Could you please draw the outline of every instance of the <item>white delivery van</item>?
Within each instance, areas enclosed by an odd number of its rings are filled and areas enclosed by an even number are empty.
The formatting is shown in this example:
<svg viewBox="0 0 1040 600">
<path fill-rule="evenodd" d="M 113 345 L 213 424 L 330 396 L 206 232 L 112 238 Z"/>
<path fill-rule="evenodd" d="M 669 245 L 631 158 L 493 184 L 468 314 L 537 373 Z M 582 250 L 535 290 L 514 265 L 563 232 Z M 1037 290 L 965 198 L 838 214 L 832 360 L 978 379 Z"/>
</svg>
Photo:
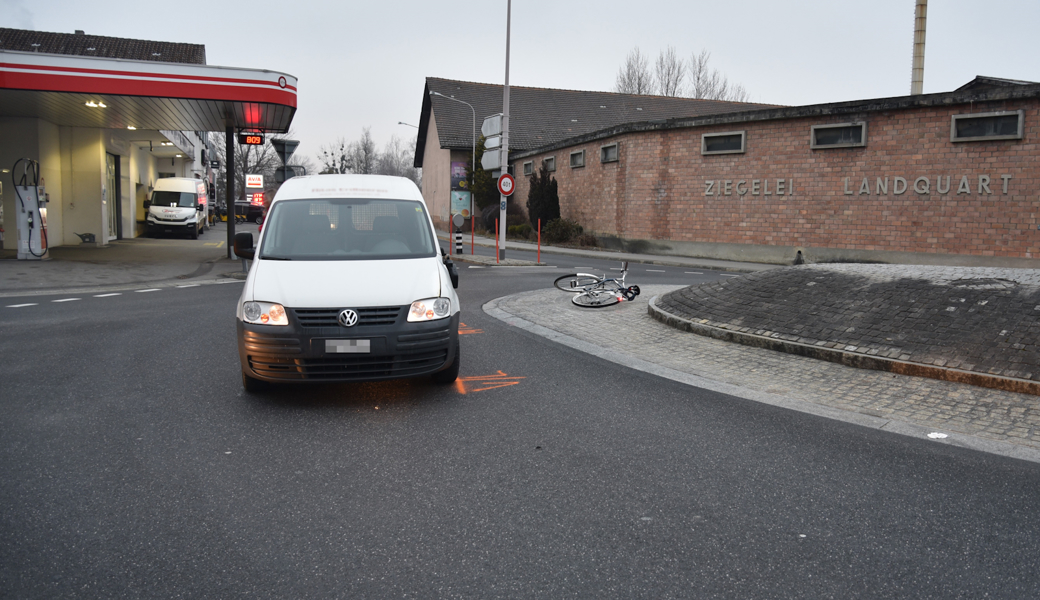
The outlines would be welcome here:
<svg viewBox="0 0 1040 600">
<path fill-rule="evenodd" d="M 439 383 L 451 383 L 458 377 L 460 361 L 458 334 L 460 305 L 455 290 L 459 278 L 454 264 L 443 256 L 425 203 L 415 183 L 405 178 L 373 175 L 329 175 L 292 177 L 276 192 L 255 248 L 251 232 L 237 234 L 233 243 L 238 257 L 253 259 L 237 309 L 237 333 L 243 385 L 247 391 L 257 391 L 272 382 L 336 382 L 367 381 L 430 375 Z"/>
<path fill-rule="evenodd" d="M 207 197 L 205 181 L 191 178 L 163 178 L 156 180 L 150 199 L 145 202 L 147 233 L 153 236 L 164 233 L 187 233 L 192 239 L 196 239 L 203 233 L 207 216 Z"/>
</svg>

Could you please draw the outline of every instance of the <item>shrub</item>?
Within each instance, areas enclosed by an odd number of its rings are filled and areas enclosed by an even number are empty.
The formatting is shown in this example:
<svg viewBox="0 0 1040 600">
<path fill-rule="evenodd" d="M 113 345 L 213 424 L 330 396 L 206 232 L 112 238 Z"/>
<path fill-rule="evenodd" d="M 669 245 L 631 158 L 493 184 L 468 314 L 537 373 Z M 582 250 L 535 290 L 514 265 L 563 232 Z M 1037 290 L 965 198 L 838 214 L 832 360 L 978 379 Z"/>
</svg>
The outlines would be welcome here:
<svg viewBox="0 0 1040 600">
<path fill-rule="evenodd" d="M 574 221 L 561 218 L 557 218 L 544 225 L 542 232 L 543 239 L 546 243 L 555 244 L 561 244 L 572 243 L 576 237 L 583 233 L 582 227 Z"/>
<path fill-rule="evenodd" d="M 530 239 L 532 231 L 533 231 L 530 225 L 526 223 L 507 227 L 507 235 L 513 237 L 526 239 Z"/>
<path fill-rule="evenodd" d="M 577 245 L 585 247 L 595 247 L 599 246 L 597 238 L 593 235 L 589 233 L 581 233 L 574 239 Z"/>
<path fill-rule="evenodd" d="M 527 205 L 527 212 L 532 226 L 536 226 L 539 218 L 544 227 L 549 222 L 560 218 L 560 204 L 556 180 L 552 177 L 544 163 L 540 169 L 531 175 Z"/>
</svg>

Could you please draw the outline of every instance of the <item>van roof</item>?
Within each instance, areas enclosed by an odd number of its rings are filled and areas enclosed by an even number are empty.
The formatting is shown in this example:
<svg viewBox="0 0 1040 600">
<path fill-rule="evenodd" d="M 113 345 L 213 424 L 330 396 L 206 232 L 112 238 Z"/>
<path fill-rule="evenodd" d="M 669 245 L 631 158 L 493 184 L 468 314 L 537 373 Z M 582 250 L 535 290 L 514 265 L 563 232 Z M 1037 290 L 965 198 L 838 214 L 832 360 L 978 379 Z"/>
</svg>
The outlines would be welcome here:
<svg viewBox="0 0 1040 600">
<path fill-rule="evenodd" d="M 318 198 L 349 198 L 398 199 L 413 200 L 425 203 L 421 194 L 414 182 L 406 178 L 380 175 L 336 174 L 317 175 L 293 177 L 282 184 L 272 202 L 287 199 Z"/>
<path fill-rule="evenodd" d="M 156 180 L 156 182 L 182 182 L 186 181 L 191 182 L 200 182 L 204 180 L 186 177 L 168 177 L 166 178 L 161 178 Z"/>
</svg>

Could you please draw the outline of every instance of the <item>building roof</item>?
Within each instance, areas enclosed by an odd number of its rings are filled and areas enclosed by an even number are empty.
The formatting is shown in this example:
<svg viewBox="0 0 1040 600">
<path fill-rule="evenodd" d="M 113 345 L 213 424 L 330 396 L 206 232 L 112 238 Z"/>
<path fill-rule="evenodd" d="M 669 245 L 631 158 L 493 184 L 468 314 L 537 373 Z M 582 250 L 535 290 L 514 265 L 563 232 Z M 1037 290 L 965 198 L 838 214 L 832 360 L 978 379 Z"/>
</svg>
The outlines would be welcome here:
<svg viewBox="0 0 1040 600">
<path fill-rule="evenodd" d="M 206 58 L 204 45 L 119 38 L 91 35 L 87 35 L 81 31 L 71 34 L 4 28 L 0 28 L 0 50 L 6 50 L 80 56 L 205 65 Z"/>
<path fill-rule="evenodd" d="M 1022 86 L 1037 85 L 1039 82 L 1033 82 L 990 77 L 980 75 L 971 81 L 955 90 L 956 91 L 975 91 Z"/>
<path fill-rule="evenodd" d="M 652 121 L 754 110 L 775 107 L 771 105 L 698 99 L 510 86 L 509 153 L 530 150 L 626 123 Z M 421 168 L 431 113 L 435 113 L 440 148 L 469 150 L 472 146 L 474 113 L 478 132 L 483 119 L 503 111 L 503 85 L 468 82 L 428 77 L 425 86 L 419 129 L 415 166 Z M 464 104 L 431 94 L 437 92 L 473 105 L 473 112 Z"/>
<path fill-rule="evenodd" d="M 966 86 L 951 92 L 859 100 L 803 106 L 781 107 L 770 107 L 664 120 L 625 123 L 588 133 L 575 136 L 533 149 L 510 152 L 510 162 L 531 156 L 576 145 L 606 139 L 623 133 L 670 130 L 719 125 L 738 126 L 751 122 L 803 118 L 827 118 L 839 122 L 865 119 L 872 112 L 915 109 L 939 106 L 968 105 L 983 102 L 997 102 L 1013 100 L 1040 99 L 1040 83 L 1018 82 L 1013 85 L 996 85 L 973 88 Z"/>
</svg>

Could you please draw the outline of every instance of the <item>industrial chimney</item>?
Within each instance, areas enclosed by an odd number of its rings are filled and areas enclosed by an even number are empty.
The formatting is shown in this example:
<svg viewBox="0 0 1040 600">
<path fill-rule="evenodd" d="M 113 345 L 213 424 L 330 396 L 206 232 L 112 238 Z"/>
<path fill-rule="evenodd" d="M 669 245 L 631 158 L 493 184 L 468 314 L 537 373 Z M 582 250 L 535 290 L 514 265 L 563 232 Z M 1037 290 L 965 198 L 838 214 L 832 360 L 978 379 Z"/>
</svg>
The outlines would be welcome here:
<svg viewBox="0 0 1040 600">
<path fill-rule="evenodd" d="M 927 0 L 916 0 L 913 57 L 911 91 L 911 95 L 923 95 L 924 63 L 927 9 Z"/>
</svg>

